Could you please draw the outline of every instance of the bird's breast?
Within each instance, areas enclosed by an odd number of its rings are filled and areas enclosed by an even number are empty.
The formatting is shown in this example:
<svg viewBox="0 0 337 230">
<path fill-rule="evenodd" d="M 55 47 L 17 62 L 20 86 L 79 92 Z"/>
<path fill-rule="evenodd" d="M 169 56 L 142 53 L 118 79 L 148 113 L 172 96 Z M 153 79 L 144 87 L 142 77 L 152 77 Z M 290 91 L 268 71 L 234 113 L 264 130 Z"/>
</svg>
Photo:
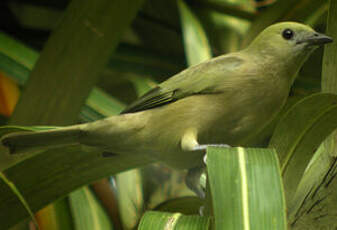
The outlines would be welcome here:
<svg viewBox="0 0 337 230">
<path fill-rule="evenodd" d="M 208 120 L 206 118 L 206 123 L 200 131 L 199 135 L 199 139 L 202 144 L 211 143 L 215 143 L 228 144 L 233 146 L 244 145 L 248 139 L 258 134 L 275 116 L 282 108 L 288 95 L 288 89 L 280 85 L 273 88 L 268 88 L 268 82 L 263 83 L 258 81 L 249 82 L 240 89 L 238 90 L 233 90 L 224 94 L 210 96 L 209 98 L 213 105 L 208 107 L 208 113 L 212 114 Z"/>
</svg>

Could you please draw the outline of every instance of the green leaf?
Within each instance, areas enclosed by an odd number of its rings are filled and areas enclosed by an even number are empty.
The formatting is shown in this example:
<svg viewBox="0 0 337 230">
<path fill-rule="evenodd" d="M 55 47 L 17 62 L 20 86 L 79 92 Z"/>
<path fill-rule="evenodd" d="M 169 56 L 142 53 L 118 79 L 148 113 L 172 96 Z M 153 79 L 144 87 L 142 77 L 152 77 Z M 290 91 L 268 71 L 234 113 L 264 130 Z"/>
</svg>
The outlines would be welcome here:
<svg viewBox="0 0 337 230">
<path fill-rule="evenodd" d="M 196 11 L 201 20 L 200 20 L 207 33 L 208 39 L 211 45 L 212 50 L 215 56 L 226 53 L 233 52 L 237 51 L 239 47 L 240 42 L 247 31 L 250 24 L 248 21 L 241 19 L 221 13 L 212 8 L 206 7 L 204 8 L 197 8 L 198 11 Z M 205 7 L 208 2 L 204 2 Z"/>
<path fill-rule="evenodd" d="M 14 2 L 10 2 L 9 7 L 14 15 L 15 15 L 17 20 L 19 21 L 21 25 L 25 27 L 29 27 L 44 30 L 49 30 L 55 28 L 63 15 L 63 13 L 61 10 L 50 8 L 52 7 L 35 6 L 31 4 L 20 3 Z"/>
<path fill-rule="evenodd" d="M 299 229 L 337 229 L 337 223 L 334 215 L 337 213 L 337 182 L 336 178 L 337 158 L 337 134 L 335 130 L 320 146 L 311 160 L 309 165 L 306 169 L 304 174 L 294 196 L 289 205 L 289 218 L 294 230 Z M 337 88 L 336 73 L 337 67 L 337 57 L 336 53 L 337 47 L 336 42 L 325 46 L 322 69 L 322 91 L 337 94 Z M 329 1 L 329 12 L 328 16 L 327 29 L 326 33 L 336 39 L 337 34 L 337 29 L 335 25 L 337 17 L 337 1 Z M 323 10 L 319 9 L 317 13 Z"/>
<path fill-rule="evenodd" d="M 334 42 L 325 46 L 324 53 L 322 69 L 322 91 L 328 93 L 332 93 L 337 94 L 337 82 L 336 78 L 337 66 L 337 43 L 335 40 Z M 335 24 L 337 17 L 337 6 L 336 1 L 328 1 L 330 2 L 330 6 L 328 18 L 327 29 L 327 34 L 331 36 L 335 39 L 336 39 L 337 33 L 337 28 Z"/>
<path fill-rule="evenodd" d="M 71 208 L 74 221 L 75 229 L 82 230 L 100 230 L 113 229 L 112 223 L 110 222 L 109 217 L 92 192 L 88 187 L 84 187 L 73 192 L 69 195 L 69 200 Z"/>
<path fill-rule="evenodd" d="M 136 75 L 132 75 L 128 77 L 129 80 L 133 85 L 136 91 L 138 97 L 144 94 L 156 86 L 157 86 L 157 83 L 155 82 L 150 78 L 146 77 L 142 77 L 142 78 Z"/>
<path fill-rule="evenodd" d="M 23 45 L 19 42 L 0 32 L 0 69 L 9 75 L 13 80 L 17 81 L 19 85 L 23 85 L 28 79 L 29 75 L 35 64 L 39 56 L 39 54 L 33 50 Z M 86 105 L 82 108 L 80 116 L 83 120 L 87 121 L 91 120 L 96 120 L 114 114 L 118 114 L 125 106 L 117 100 L 112 98 L 107 94 L 98 88 L 94 88 L 91 92 L 86 102 Z"/>
<path fill-rule="evenodd" d="M 207 149 L 207 169 L 215 221 L 215 229 L 237 230 L 239 229 L 246 230 L 250 229 L 283 230 L 287 229 L 285 205 L 282 184 L 276 152 L 270 149 L 236 148 L 221 148 L 211 147 Z"/>
<path fill-rule="evenodd" d="M 122 222 L 125 229 L 133 229 L 138 223 L 144 209 L 144 196 L 142 188 L 142 181 L 141 172 L 139 169 L 136 169 L 125 172 L 116 175 L 116 184 L 118 196 L 118 205 Z"/>
<path fill-rule="evenodd" d="M 173 74 L 183 68 L 179 62 L 180 61 L 171 58 L 158 56 L 136 47 L 125 45 L 121 45 L 113 55 L 108 65 L 109 67 L 108 71 L 118 71 L 129 72 L 132 68 L 132 76 L 127 75 L 125 78 L 133 84 L 138 92 L 143 93 L 156 84 L 149 78 L 143 76 L 144 74 L 161 75 Z M 23 45 L 18 41 L 17 41 L 3 33 L 0 33 L 0 70 L 4 72 L 21 86 L 28 80 L 29 75 L 39 56 L 39 53 Z M 119 113 L 124 108 L 124 104 L 110 96 L 99 88 L 95 87 L 91 92 L 85 104 L 82 108 L 80 115 L 80 120 L 85 122 L 99 119 Z"/>
<path fill-rule="evenodd" d="M 118 44 L 123 30 L 129 26 L 141 4 L 141 0 L 133 1 L 109 0 L 89 1 L 75 0 L 70 2 L 62 22 L 52 34 L 38 60 L 12 117 L 12 123 L 31 124 L 69 124 L 77 120 L 80 111 L 90 91 L 98 78 L 99 74 L 107 63 L 111 53 Z M 4 171 L 4 173 L 16 186 L 29 205 L 33 213 L 54 200 L 64 196 L 74 189 L 87 184 L 99 178 L 113 174 L 112 169 L 117 169 L 115 173 L 126 169 L 134 163 L 120 159 L 115 168 L 111 163 L 108 168 L 103 165 L 111 160 L 104 159 L 94 150 L 85 152 L 78 146 L 73 146 L 69 148 L 56 149 L 35 155 Z M 2 227 L 7 228 L 27 217 L 26 211 L 14 200 L 12 195 L 5 189 L 6 185 L 0 181 L 0 220 Z M 76 179 L 77 175 L 81 176 Z"/>
<path fill-rule="evenodd" d="M 184 60 L 182 57 L 175 55 L 161 55 L 145 48 L 127 44 L 120 44 L 116 51 L 112 56 L 108 64 L 108 70 L 115 70 L 128 73 L 132 70 L 132 72 L 141 75 L 148 75 L 156 77 L 163 76 L 169 76 L 174 74 L 184 68 Z M 166 43 L 161 45 L 167 45 Z"/>
<path fill-rule="evenodd" d="M 307 97 L 297 103 L 284 114 L 277 126 L 270 142 L 269 147 L 274 148 L 279 156 L 287 203 L 291 200 L 302 177 L 304 172 L 315 152 L 315 151 L 322 142 L 337 126 L 337 95 L 320 93 L 322 94 L 315 94 Z"/>
<path fill-rule="evenodd" d="M 68 199 L 62 199 L 57 201 L 52 204 L 45 207 L 35 214 L 35 216 L 39 225 L 41 230 L 73 230 L 73 221 L 68 201 Z"/>
<path fill-rule="evenodd" d="M 141 169 L 135 169 L 120 173 L 116 176 L 116 184 L 118 196 L 118 205 L 122 223 L 125 229 L 133 229 L 139 222 L 140 218 L 143 213 L 144 207 L 145 205 L 143 189 L 143 180 L 142 176 Z M 136 91 L 138 96 L 140 96 L 144 94 L 156 85 L 154 81 L 149 78 L 141 78 L 135 75 L 128 76 L 130 81 L 133 85 Z"/>
<path fill-rule="evenodd" d="M 125 105 L 121 102 L 114 98 L 113 98 L 106 93 L 102 90 L 98 88 L 94 88 L 91 92 L 90 95 L 86 101 L 86 107 L 83 108 L 80 115 L 84 118 L 86 118 L 82 120 L 88 121 L 92 121 L 96 120 L 100 118 L 107 117 L 118 114 L 124 109 Z M 87 115 L 90 110 L 98 114 L 97 117 L 93 116 L 91 117 L 89 116 L 85 117 L 85 113 Z"/>
<path fill-rule="evenodd" d="M 14 226 L 7 230 L 32 230 L 32 226 L 30 220 L 27 220 L 27 219 L 23 221 Z"/>
<path fill-rule="evenodd" d="M 11 123 L 30 124 L 52 124 L 61 125 L 70 124 L 75 122 L 82 107 L 92 88 L 98 79 L 100 73 L 108 62 L 112 52 L 117 46 L 120 40 L 122 32 L 130 25 L 131 21 L 135 16 L 142 3 L 142 0 L 132 1 L 108 0 L 90 1 L 75 0 L 70 2 L 61 23 L 49 38 L 33 70 L 22 95 L 11 118 Z"/>
<path fill-rule="evenodd" d="M 126 78 L 134 85 L 137 92 L 142 94 L 152 87 L 156 84 L 150 78 L 141 76 L 147 73 L 161 75 L 170 73 L 172 74 L 183 68 L 180 66 L 177 67 L 178 63 L 171 63 L 172 61 L 167 58 L 152 55 L 138 48 L 137 48 L 124 45 L 119 48 L 117 53 L 112 55 L 112 58 L 109 63 L 109 71 L 114 70 L 129 71 L 131 68 L 135 72 L 131 76 L 127 75 Z M 23 45 L 19 42 L 0 32 L 0 70 L 4 72 L 21 86 L 28 80 L 29 75 L 39 56 L 39 53 Z M 119 113 L 124 108 L 124 104 L 109 95 L 97 87 L 94 87 L 80 113 L 80 120 L 85 122 L 99 119 Z"/>
<path fill-rule="evenodd" d="M 82 151 L 86 150 L 79 146 L 71 146 L 71 147 L 49 150 L 42 154 L 39 154 L 5 170 L 4 173 L 16 186 L 29 205 L 32 211 L 35 212 L 50 203 L 66 195 L 77 188 L 91 183 L 101 178 L 105 177 L 130 169 L 153 163 L 154 160 L 146 158 L 142 155 L 120 155 L 109 158 L 103 158 L 100 153 L 93 150 Z M 1 193 L 0 200 L 0 222 L 5 227 L 11 226 L 28 216 L 27 212 L 8 189 L 4 183 L 0 180 L 0 189 Z"/>
<path fill-rule="evenodd" d="M 0 52 L 1 54 L 17 64 L 21 65 L 25 69 L 29 70 L 33 69 L 34 66 L 38 58 L 38 56 L 36 52 L 17 41 L 11 38 L 3 33 L 0 33 Z M 1 66 L 2 68 L 4 64 L 0 58 L 1 62 Z M 8 69 L 13 69 L 15 70 L 17 68 L 10 68 Z M 23 82 L 27 79 L 22 79 L 23 81 L 21 82 Z M 27 78 L 27 76 L 24 76 L 24 78 Z"/>
<path fill-rule="evenodd" d="M 313 11 L 311 11 L 311 15 L 309 15 L 305 21 L 305 24 L 312 25 L 310 26 L 315 27 L 317 26 L 321 23 L 324 23 L 326 19 L 326 14 L 329 8 L 329 3 L 328 1 L 324 4 L 323 4 L 319 7 Z"/>
<path fill-rule="evenodd" d="M 336 211 L 337 195 L 336 171 L 337 165 L 336 156 L 333 156 L 334 148 L 336 148 L 336 144 L 331 144 L 331 142 L 325 141 L 316 152 L 298 186 L 295 194 L 293 198 L 289 203 L 288 210 L 289 223 L 296 229 L 335 229 L 337 225 L 335 218 L 332 217 Z"/>
<path fill-rule="evenodd" d="M 29 206 L 27 202 L 15 185 L 15 184 L 12 183 L 4 174 L 0 172 L 0 178 L 10 189 L 17 198 L 18 198 L 22 205 L 26 210 L 29 215 L 33 221 L 33 222 L 38 229 L 38 225 L 34 215 Z"/>
<path fill-rule="evenodd" d="M 188 196 L 186 197 L 181 197 L 169 200 L 166 201 L 158 205 L 155 209 L 156 211 L 171 212 L 178 212 L 186 215 L 199 214 L 200 208 L 203 204 L 203 200 L 195 196 Z"/>
<path fill-rule="evenodd" d="M 206 34 L 201 24 L 196 16 L 192 12 L 188 6 L 187 6 L 183 0 L 177 0 L 178 8 L 180 12 L 181 18 L 181 23 L 183 31 L 184 44 L 187 61 L 189 66 L 194 65 L 206 60 L 210 59 L 212 56 L 211 51 Z"/>
<path fill-rule="evenodd" d="M 28 154 L 10 155 L 8 152 L 7 148 L 3 147 L 5 146 L 0 145 L 0 172 L 2 172 L 20 162 L 33 156 L 36 153 Z M 20 126 L 14 126 L 6 125 L 8 126 L 4 126 L 0 127 L 0 139 L 2 138 L 1 137 L 12 132 L 18 132 L 35 131 L 52 129 L 58 127 L 50 126 L 34 126 L 30 127 Z"/>
<path fill-rule="evenodd" d="M 157 230 L 205 230 L 209 229 L 210 223 L 209 218 L 205 217 L 195 216 L 186 216 L 179 213 L 170 213 L 150 211 L 145 213 L 145 214 L 142 218 L 137 230 L 150 230 L 148 229 Z"/>
<path fill-rule="evenodd" d="M 211 0 L 195 0 L 196 5 L 204 8 L 213 10 L 220 13 L 224 15 L 228 15 L 239 19 L 253 20 L 256 16 L 253 7 L 254 9 L 254 3 L 251 1 L 233 1 Z"/>
</svg>

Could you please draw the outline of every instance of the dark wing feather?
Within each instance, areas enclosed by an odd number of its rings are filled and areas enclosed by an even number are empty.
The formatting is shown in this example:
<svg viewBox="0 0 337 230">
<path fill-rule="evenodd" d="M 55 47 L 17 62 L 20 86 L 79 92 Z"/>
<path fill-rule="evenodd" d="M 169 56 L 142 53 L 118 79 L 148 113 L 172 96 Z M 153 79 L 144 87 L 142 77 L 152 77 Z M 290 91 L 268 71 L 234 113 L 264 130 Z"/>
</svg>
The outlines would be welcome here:
<svg viewBox="0 0 337 230">
<path fill-rule="evenodd" d="M 177 100 L 177 99 L 174 98 L 174 92 L 170 91 L 171 92 L 164 92 L 164 94 L 159 86 L 155 88 L 154 88 L 134 102 L 130 104 L 127 108 L 123 110 L 121 114 L 137 112 L 157 107 Z"/>
</svg>

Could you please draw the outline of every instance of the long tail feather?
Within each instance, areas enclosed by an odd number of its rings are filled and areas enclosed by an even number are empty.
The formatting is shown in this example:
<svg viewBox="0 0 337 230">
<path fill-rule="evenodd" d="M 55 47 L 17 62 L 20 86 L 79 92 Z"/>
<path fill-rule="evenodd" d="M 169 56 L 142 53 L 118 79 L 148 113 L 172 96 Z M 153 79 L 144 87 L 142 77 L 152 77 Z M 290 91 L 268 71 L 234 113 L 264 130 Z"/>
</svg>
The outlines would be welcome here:
<svg viewBox="0 0 337 230">
<path fill-rule="evenodd" d="M 81 134 L 81 130 L 78 125 L 74 125 L 76 126 L 72 126 L 65 128 L 59 128 L 51 130 L 34 132 L 35 131 L 16 132 L 5 135 L 1 140 L 2 144 L 8 148 L 11 154 L 26 153 L 30 151 L 39 149 L 44 148 L 49 148 L 74 144 L 78 143 Z"/>
</svg>

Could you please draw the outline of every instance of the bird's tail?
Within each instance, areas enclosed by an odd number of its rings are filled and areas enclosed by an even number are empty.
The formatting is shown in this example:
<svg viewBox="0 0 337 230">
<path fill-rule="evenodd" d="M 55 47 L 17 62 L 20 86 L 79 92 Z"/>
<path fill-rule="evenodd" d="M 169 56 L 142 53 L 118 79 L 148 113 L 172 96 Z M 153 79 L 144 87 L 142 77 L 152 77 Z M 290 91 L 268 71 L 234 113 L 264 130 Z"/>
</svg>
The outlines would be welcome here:
<svg viewBox="0 0 337 230">
<path fill-rule="evenodd" d="M 70 145 L 78 143 L 81 133 L 80 125 L 76 125 L 68 127 L 52 129 L 43 131 L 28 131 L 16 132 L 8 134 L 1 138 L 1 142 L 4 146 L 8 148 L 10 153 L 12 154 L 27 153 L 31 151 L 35 151 L 43 148 L 45 149 L 62 146 Z"/>
</svg>

